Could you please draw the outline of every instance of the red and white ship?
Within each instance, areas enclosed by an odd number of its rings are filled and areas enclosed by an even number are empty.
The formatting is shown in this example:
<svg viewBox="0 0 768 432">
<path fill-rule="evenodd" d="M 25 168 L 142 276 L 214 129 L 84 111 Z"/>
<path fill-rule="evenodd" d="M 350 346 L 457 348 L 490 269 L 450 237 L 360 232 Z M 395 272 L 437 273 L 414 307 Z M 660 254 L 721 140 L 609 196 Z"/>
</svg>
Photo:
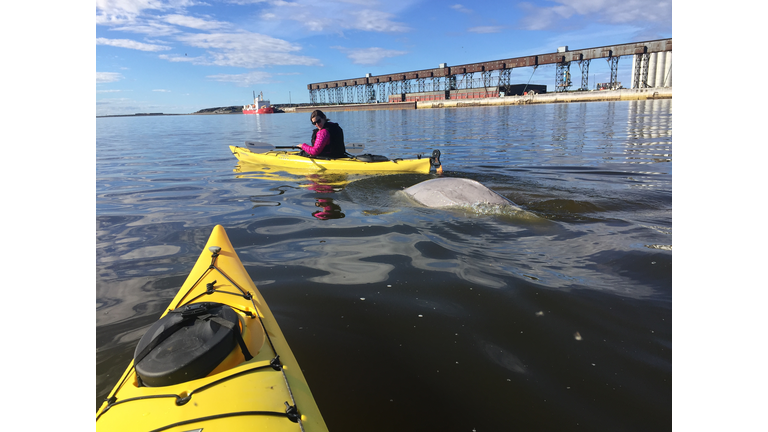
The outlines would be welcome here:
<svg viewBox="0 0 768 432">
<path fill-rule="evenodd" d="M 244 105 L 242 112 L 245 114 L 266 114 L 275 112 L 274 108 L 271 106 L 269 101 L 263 100 L 263 94 L 261 91 L 257 100 L 254 90 L 254 103 L 250 105 Z"/>
</svg>

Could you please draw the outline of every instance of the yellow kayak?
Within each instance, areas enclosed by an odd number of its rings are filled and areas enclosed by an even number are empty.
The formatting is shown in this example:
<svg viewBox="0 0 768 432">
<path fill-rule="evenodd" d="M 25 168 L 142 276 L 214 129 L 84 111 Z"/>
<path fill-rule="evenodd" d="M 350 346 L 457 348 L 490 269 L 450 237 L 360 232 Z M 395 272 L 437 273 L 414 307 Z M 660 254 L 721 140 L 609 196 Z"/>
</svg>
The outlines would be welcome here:
<svg viewBox="0 0 768 432">
<path fill-rule="evenodd" d="M 434 150 L 431 158 L 397 159 L 390 160 L 384 157 L 372 155 L 361 155 L 347 158 L 325 159 L 317 157 L 313 158 L 300 156 L 298 151 L 271 150 L 263 153 L 254 152 L 247 148 L 235 146 L 229 146 L 234 156 L 240 161 L 253 164 L 292 169 L 296 171 L 313 172 L 321 171 L 355 173 L 419 173 L 428 174 L 433 165 L 440 173 L 441 167 L 439 158 L 440 154 L 439 150 Z"/>
<path fill-rule="evenodd" d="M 270 310 L 240 261 L 222 226 L 217 224 L 190 274 L 165 312 L 140 340 L 134 354 L 134 359 L 97 412 L 96 425 L 98 431 L 233 431 L 237 430 L 314 432 L 328 430 L 300 368 Z"/>
</svg>

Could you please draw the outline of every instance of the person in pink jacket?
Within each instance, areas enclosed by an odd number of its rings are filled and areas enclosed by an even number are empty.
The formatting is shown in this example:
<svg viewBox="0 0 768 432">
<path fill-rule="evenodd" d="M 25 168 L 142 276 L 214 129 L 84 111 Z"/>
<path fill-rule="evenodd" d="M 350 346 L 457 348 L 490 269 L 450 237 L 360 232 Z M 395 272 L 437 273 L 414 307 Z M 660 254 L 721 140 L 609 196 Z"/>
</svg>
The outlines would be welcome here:
<svg viewBox="0 0 768 432">
<path fill-rule="evenodd" d="M 311 113 L 311 123 L 316 126 L 311 139 L 311 146 L 305 143 L 295 146 L 302 150 L 309 157 L 339 158 L 347 157 L 344 141 L 343 130 L 337 123 L 330 122 L 322 111 L 316 110 Z"/>
</svg>

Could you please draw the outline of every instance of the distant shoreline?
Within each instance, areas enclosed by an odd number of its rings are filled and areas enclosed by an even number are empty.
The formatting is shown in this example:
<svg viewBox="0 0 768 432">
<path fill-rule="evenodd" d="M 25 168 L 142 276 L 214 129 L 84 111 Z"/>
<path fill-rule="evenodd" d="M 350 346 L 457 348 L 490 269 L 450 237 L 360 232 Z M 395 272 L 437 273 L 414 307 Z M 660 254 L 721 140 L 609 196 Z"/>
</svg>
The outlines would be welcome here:
<svg viewBox="0 0 768 432">
<path fill-rule="evenodd" d="M 154 113 L 137 113 L 135 114 L 129 114 L 107 115 L 97 115 L 96 118 L 115 117 L 139 117 L 160 116 L 169 116 L 186 115 L 190 114 L 176 114 Z"/>
<path fill-rule="evenodd" d="M 479 106 L 562 103 L 581 102 L 607 102 L 641 100 L 672 99 L 672 87 L 663 88 L 625 89 L 583 92 L 558 92 L 490 98 L 424 101 L 364 104 L 356 104 L 314 105 L 308 104 L 272 105 L 277 108 L 282 107 L 281 112 L 307 112 L 317 109 L 329 111 L 384 110 L 474 107 Z M 242 107 L 234 106 L 204 109 L 194 113 L 184 114 L 144 113 L 98 116 L 96 117 L 135 117 L 158 116 L 242 114 Z"/>
<path fill-rule="evenodd" d="M 220 107 L 203 109 L 193 113 L 170 114 L 162 113 L 141 113 L 129 114 L 109 115 L 97 116 L 97 118 L 110 117 L 135 117 L 158 116 L 166 116 L 189 115 L 231 114 L 242 114 L 243 106 L 229 106 L 227 107 Z"/>
<path fill-rule="evenodd" d="M 143 113 L 127 114 L 105 115 L 97 115 L 96 118 L 119 117 L 136 117 L 159 116 L 197 115 L 210 115 L 233 114 L 238 114 L 242 115 L 243 106 L 226 106 L 224 107 L 219 107 L 202 109 L 196 112 L 192 113 L 169 114 L 163 113 Z M 292 107 L 306 105 L 308 104 L 276 104 L 272 105 L 278 112 L 285 112 L 283 109 L 290 111 Z"/>
<path fill-rule="evenodd" d="M 166 116 L 174 116 L 197 115 L 210 115 L 233 114 L 242 114 L 242 112 L 213 113 L 204 112 L 206 113 L 195 112 L 197 113 L 191 113 L 171 114 L 162 113 L 142 114 L 143 113 L 132 114 L 105 115 L 96 116 L 97 118 L 118 117 L 143 117 Z"/>
</svg>

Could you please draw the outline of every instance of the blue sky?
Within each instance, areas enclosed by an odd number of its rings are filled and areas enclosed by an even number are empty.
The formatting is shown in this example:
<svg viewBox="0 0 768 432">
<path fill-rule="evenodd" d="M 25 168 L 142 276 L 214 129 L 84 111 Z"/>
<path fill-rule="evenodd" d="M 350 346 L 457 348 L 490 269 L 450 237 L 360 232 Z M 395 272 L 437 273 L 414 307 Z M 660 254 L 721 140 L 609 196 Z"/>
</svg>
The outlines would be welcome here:
<svg viewBox="0 0 768 432">
<path fill-rule="evenodd" d="M 138 112 L 189 113 L 205 108 L 251 103 L 253 91 L 274 103 L 309 102 L 308 83 L 433 68 L 442 63 L 454 65 L 555 52 L 560 45 L 575 49 L 672 37 L 672 3 L 668 0 L 633 0 L 479 1 L 465 2 L 417 0 L 292 0 L 96 0 L 96 115 L 131 114 Z M 555 66 L 542 66 L 534 72 L 532 68 L 515 69 L 512 82 L 554 85 Z M 608 62 L 597 59 L 590 64 L 590 85 L 610 80 Z M 629 88 L 631 57 L 623 57 L 619 63 L 619 81 Z M 580 77 L 577 66 L 571 66 L 574 77 Z"/>
</svg>

